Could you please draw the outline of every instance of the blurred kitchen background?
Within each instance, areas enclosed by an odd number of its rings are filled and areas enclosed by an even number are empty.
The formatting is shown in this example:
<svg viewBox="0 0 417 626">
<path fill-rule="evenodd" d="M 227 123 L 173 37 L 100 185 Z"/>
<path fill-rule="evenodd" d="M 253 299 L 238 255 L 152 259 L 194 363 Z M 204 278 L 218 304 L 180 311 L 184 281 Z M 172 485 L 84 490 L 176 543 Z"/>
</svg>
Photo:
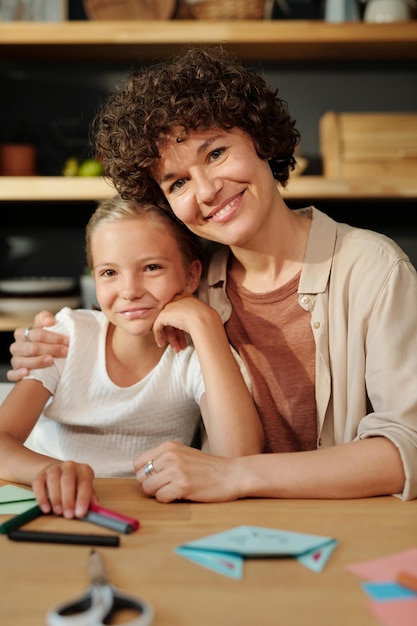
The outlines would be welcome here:
<svg viewBox="0 0 417 626">
<path fill-rule="evenodd" d="M 89 126 L 94 114 L 105 95 L 130 70 L 130 65 L 121 63 L 108 64 L 71 61 L 64 65 L 51 58 L 42 63 L 0 61 L 0 143 L 25 141 L 36 146 L 36 173 L 40 175 L 60 175 L 66 159 L 75 153 L 87 159 L 90 155 Z M 264 62 L 260 59 L 255 65 L 272 86 L 278 87 L 280 95 L 285 99 L 301 133 L 300 152 L 308 164 L 304 174 L 322 174 L 319 139 L 319 120 L 326 111 L 374 111 L 417 112 L 417 61 L 413 59 L 354 63 L 341 61 L 316 63 Z M 84 240 L 84 227 L 95 206 L 94 202 L 4 202 L 0 204 L 3 217 L 0 235 L 0 281 L 16 277 L 68 277 L 76 280 L 67 296 L 77 295 L 82 303 L 79 278 L 85 273 Z M 356 201 L 314 201 L 315 205 L 338 220 L 384 232 L 397 240 L 417 267 L 417 230 L 415 224 L 416 200 Z M 315 0 L 289 3 L 297 18 L 323 19 L 323 3 Z M 0 380 L 4 380 L 10 356 L 8 348 L 12 338 L 12 331 L 0 332 Z M 68 5 L 68 20 L 87 20 L 83 2 L 71 0 Z M 274 8 L 273 19 L 287 19 L 279 2 Z M 288 202 L 295 208 L 306 203 Z"/>
</svg>

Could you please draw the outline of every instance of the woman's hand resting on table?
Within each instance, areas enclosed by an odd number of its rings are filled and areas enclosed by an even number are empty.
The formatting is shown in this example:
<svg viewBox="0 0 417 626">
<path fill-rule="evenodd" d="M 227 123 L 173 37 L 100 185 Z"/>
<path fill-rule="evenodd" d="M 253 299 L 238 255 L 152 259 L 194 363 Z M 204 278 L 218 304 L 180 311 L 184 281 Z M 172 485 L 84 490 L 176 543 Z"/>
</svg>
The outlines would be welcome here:
<svg viewBox="0 0 417 626">
<path fill-rule="evenodd" d="M 52 365 L 55 357 L 65 358 L 67 354 L 69 342 L 69 338 L 43 329 L 42 326 L 52 326 L 55 322 L 54 316 L 49 311 L 43 311 L 35 316 L 34 324 L 29 333 L 29 338 L 25 340 L 25 334 L 26 328 L 18 327 L 14 332 L 14 342 L 10 347 L 12 370 L 7 371 L 7 379 L 11 382 L 17 382 L 27 375 L 31 369 L 46 367 Z"/>
<path fill-rule="evenodd" d="M 245 496 L 240 490 L 243 482 L 239 458 L 215 456 L 177 442 L 170 441 L 136 455 L 133 464 L 137 479 L 144 493 L 149 496 L 155 496 L 158 501 L 166 503 L 176 500 L 184 499 L 199 502 L 218 502 L 235 500 Z M 149 461 L 153 461 L 154 472 L 145 474 L 144 467 Z"/>
</svg>

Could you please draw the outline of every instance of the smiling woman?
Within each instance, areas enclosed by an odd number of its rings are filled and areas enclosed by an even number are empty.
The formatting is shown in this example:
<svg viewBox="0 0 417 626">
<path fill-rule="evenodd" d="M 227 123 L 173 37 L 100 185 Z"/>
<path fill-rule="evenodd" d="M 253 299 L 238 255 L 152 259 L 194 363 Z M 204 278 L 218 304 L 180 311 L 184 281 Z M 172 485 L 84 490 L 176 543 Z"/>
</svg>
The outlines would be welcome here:
<svg viewBox="0 0 417 626">
<path fill-rule="evenodd" d="M 250 137 L 238 127 L 228 131 L 216 129 L 210 130 L 202 130 L 191 133 L 185 141 L 178 141 L 177 130 L 173 128 L 171 138 L 160 144 L 160 157 L 153 172 L 173 212 L 181 220 L 196 234 L 205 239 L 217 241 L 233 247 L 249 241 L 254 231 L 258 232 L 265 212 L 269 211 L 272 204 L 280 201 L 278 188 L 275 184 L 271 185 L 271 171 L 269 161 L 258 158 L 255 147 Z M 265 290 L 265 279 L 272 288 L 271 278 L 263 271 L 256 279 L 257 287 L 253 287 L 258 292 Z M 308 230 L 309 220 L 297 220 L 300 233 Z M 295 214 L 287 213 L 286 217 L 293 220 Z M 285 274 L 280 277 L 281 281 L 286 279 Z M 277 281 L 273 287 L 280 287 Z M 240 219 L 245 213 L 245 219 Z"/>
</svg>

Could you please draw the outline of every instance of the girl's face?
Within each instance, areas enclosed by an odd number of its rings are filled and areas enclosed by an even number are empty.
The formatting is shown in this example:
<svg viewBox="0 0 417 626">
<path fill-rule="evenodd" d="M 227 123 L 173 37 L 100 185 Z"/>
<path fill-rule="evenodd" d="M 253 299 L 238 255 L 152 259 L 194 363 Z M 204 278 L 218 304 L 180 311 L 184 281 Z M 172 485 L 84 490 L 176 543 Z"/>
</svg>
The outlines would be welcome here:
<svg viewBox="0 0 417 626">
<path fill-rule="evenodd" d="M 259 158 L 250 137 L 238 128 L 227 131 L 216 129 L 192 132 L 184 142 L 177 142 L 175 135 L 170 135 L 160 147 L 161 156 L 155 169 L 154 175 L 175 214 L 192 231 L 201 237 L 231 246 L 250 246 L 267 226 L 269 213 L 274 207 L 279 195 L 268 162 Z"/>
<path fill-rule="evenodd" d="M 115 325 L 135 335 L 144 335 L 151 332 L 154 321 L 163 307 L 178 295 L 192 294 L 198 286 L 201 273 L 201 263 L 196 260 L 188 267 L 182 255 L 169 224 L 144 216 L 136 218 L 99 223 L 92 234 L 91 247 L 93 262 L 93 275 L 95 282 L 97 299 L 101 309 L 109 320 Z"/>
</svg>

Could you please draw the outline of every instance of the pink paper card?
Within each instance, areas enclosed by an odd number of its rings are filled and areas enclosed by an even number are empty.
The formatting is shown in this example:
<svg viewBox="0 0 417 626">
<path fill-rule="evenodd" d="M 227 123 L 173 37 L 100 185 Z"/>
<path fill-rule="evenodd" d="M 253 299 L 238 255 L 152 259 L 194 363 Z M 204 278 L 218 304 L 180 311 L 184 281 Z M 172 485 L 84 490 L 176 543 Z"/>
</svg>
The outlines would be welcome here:
<svg viewBox="0 0 417 626">
<path fill-rule="evenodd" d="M 417 599 L 409 599 L 405 600 L 384 602 L 370 602 L 367 606 L 368 611 L 384 626 L 416 626 L 417 622 Z"/>
<path fill-rule="evenodd" d="M 379 558 L 354 564 L 347 566 L 347 570 L 366 580 L 371 580 L 375 582 L 380 581 L 391 581 L 395 580 L 400 571 L 406 571 L 411 574 L 417 576 L 417 548 L 412 548 L 401 552 Z M 397 623 L 402 625 L 401 621 Z M 417 621 L 413 624 L 416 626 Z"/>
</svg>

